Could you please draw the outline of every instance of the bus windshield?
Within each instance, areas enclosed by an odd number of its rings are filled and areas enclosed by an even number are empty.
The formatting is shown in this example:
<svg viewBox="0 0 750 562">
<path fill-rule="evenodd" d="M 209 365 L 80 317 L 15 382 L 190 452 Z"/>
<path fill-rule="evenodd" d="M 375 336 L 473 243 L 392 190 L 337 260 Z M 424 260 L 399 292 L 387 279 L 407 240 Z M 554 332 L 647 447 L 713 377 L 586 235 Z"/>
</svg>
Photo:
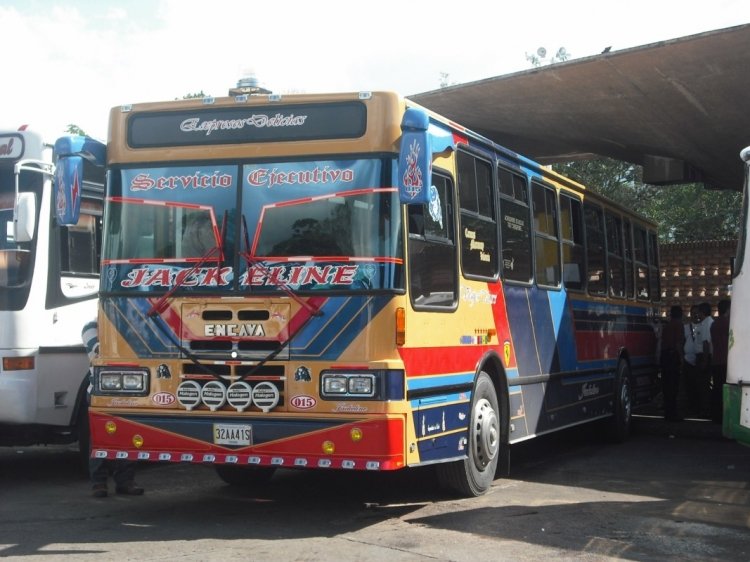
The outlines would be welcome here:
<svg viewBox="0 0 750 562">
<path fill-rule="evenodd" d="M 0 170 L 0 288 L 22 287 L 30 282 L 32 272 L 31 257 L 32 246 L 33 242 L 19 243 L 14 240 L 13 216 L 15 197 L 15 180 L 12 168 Z M 34 179 L 30 172 L 23 172 L 22 180 Z"/>
<path fill-rule="evenodd" d="M 294 162 L 122 170 L 110 187 L 103 263 L 108 272 L 102 279 L 103 291 L 163 291 L 239 293 L 275 292 L 290 288 L 301 291 L 403 289 L 401 218 L 397 190 L 382 178 L 383 161 L 377 159 Z"/>
</svg>

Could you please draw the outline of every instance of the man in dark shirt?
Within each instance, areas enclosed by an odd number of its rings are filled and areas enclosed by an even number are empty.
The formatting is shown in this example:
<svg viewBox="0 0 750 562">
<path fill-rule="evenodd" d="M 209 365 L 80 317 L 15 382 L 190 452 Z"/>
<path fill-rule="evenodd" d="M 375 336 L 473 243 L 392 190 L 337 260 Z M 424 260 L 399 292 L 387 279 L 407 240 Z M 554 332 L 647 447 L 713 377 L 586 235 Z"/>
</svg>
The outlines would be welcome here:
<svg viewBox="0 0 750 562">
<path fill-rule="evenodd" d="M 662 330 L 661 351 L 661 371 L 665 416 L 666 421 L 679 421 L 683 418 L 678 415 L 677 402 L 684 344 L 684 331 L 682 318 L 683 314 L 680 306 L 676 305 L 670 308 L 670 316 L 669 320 Z"/>
</svg>

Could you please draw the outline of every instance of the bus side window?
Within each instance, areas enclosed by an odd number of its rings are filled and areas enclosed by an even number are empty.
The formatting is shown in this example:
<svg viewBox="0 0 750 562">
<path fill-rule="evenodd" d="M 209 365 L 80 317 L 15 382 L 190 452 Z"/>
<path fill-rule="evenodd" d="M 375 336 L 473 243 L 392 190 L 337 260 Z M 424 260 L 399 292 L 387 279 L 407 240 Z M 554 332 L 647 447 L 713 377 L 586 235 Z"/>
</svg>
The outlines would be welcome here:
<svg viewBox="0 0 750 562">
<path fill-rule="evenodd" d="M 495 213 L 492 163 L 463 151 L 457 151 L 458 185 L 461 223 L 459 227 L 463 273 L 468 277 L 473 276 L 495 280 L 498 274 L 497 238 L 498 234 Z"/>
<path fill-rule="evenodd" d="M 453 309 L 457 301 L 458 285 L 458 275 L 453 212 L 453 192 L 451 179 L 433 172 L 433 184 L 437 190 L 437 200 L 427 205 L 412 205 L 408 207 L 409 219 L 409 247 L 408 256 L 409 282 L 411 301 L 415 309 Z"/>
<path fill-rule="evenodd" d="M 623 298 L 625 295 L 625 288 L 624 277 L 625 273 L 623 245 L 622 238 L 622 221 L 620 217 L 608 211 L 605 214 L 605 218 L 607 245 L 607 254 L 609 278 L 609 284 L 610 296 Z"/>
<path fill-rule="evenodd" d="M 652 302 L 661 300 L 660 278 L 659 271 L 658 238 L 656 232 L 652 231 L 648 231 L 649 251 L 649 281 Z"/>
<path fill-rule="evenodd" d="M 649 281 L 648 244 L 647 234 L 646 230 L 639 226 L 634 226 L 634 236 L 635 240 L 634 245 L 635 269 L 636 277 L 636 295 L 638 299 L 645 300 L 650 300 Z"/>
<path fill-rule="evenodd" d="M 560 284 L 560 256 L 558 236 L 558 228 L 556 196 L 555 190 L 536 182 L 532 182 L 532 196 L 535 236 L 535 275 L 538 284 L 557 288 Z"/>
<path fill-rule="evenodd" d="M 563 262 L 563 280 L 566 288 L 573 290 L 580 290 L 584 288 L 583 278 L 584 264 L 584 248 L 582 206 L 580 200 L 560 193 L 561 225 L 561 235 Z"/>
<path fill-rule="evenodd" d="M 625 243 L 624 247 L 625 255 L 625 296 L 628 298 L 634 298 L 634 272 L 633 261 L 634 257 L 633 252 L 632 229 L 632 225 L 630 220 L 626 218 L 624 221 L 624 237 Z"/>
<path fill-rule="evenodd" d="M 585 229 L 585 237 L 587 244 L 587 285 L 589 294 L 598 295 L 606 295 L 607 289 L 605 245 L 603 217 L 603 212 L 600 207 L 590 204 L 584 204 Z"/>
<path fill-rule="evenodd" d="M 502 168 L 498 168 L 498 183 L 500 194 L 500 207 L 499 211 L 502 243 L 501 249 L 502 275 L 504 280 L 530 283 L 532 279 L 530 212 L 528 202 L 528 188 L 525 177 Z"/>
</svg>

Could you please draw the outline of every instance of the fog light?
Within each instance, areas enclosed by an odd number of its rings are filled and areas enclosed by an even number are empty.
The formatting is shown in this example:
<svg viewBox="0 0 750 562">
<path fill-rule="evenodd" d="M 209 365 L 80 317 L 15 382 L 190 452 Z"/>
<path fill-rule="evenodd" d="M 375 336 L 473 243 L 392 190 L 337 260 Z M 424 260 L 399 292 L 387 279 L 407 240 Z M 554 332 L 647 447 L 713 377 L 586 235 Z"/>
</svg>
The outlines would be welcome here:
<svg viewBox="0 0 750 562">
<path fill-rule="evenodd" d="M 331 441 L 324 441 L 322 445 L 322 449 L 324 453 L 329 455 L 334 453 L 335 449 L 335 444 Z"/>
<path fill-rule="evenodd" d="M 107 421 L 105 424 L 105 430 L 109 435 L 113 434 L 117 431 L 117 427 L 114 421 Z"/>
<path fill-rule="evenodd" d="M 353 442 L 357 442 L 361 441 L 363 437 L 363 433 L 361 429 L 359 428 L 352 428 L 350 432 L 350 435 Z"/>
<path fill-rule="evenodd" d="M 133 445 L 137 448 L 141 448 L 143 446 L 144 440 L 142 436 L 140 435 L 134 435 L 132 439 L 132 441 Z"/>
</svg>

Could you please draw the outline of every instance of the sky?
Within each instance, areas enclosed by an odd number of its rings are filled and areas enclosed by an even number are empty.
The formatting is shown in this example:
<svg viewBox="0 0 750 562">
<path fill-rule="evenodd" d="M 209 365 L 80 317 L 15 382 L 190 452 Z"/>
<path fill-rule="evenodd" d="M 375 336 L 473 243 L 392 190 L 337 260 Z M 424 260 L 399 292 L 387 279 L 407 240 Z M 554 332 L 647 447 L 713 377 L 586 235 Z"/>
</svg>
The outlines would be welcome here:
<svg viewBox="0 0 750 562">
<path fill-rule="evenodd" d="M 106 140 L 109 109 L 125 104 L 176 99 L 200 91 L 213 96 L 225 96 L 241 77 L 254 72 L 261 85 L 279 94 L 389 90 L 408 95 L 439 89 L 441 82 L 460 84 L 526 70 L 533 67 L 527 57 L 543 46 L 550 57 L 563 46 L 572 60 L 599 54 L 608 46 L 612 52 L 750 22 L 750 3 L 745 0 L 635 0 L 614 3 L 597 0 L 541 0 L 513 2 L 509 0 L 315 0 L 208 0 L 0 0 L 0 128 L 16 129 L 23 124 L 41 132 L 52 143 L 72 123 L 97 139 Z"/>
</svg>

